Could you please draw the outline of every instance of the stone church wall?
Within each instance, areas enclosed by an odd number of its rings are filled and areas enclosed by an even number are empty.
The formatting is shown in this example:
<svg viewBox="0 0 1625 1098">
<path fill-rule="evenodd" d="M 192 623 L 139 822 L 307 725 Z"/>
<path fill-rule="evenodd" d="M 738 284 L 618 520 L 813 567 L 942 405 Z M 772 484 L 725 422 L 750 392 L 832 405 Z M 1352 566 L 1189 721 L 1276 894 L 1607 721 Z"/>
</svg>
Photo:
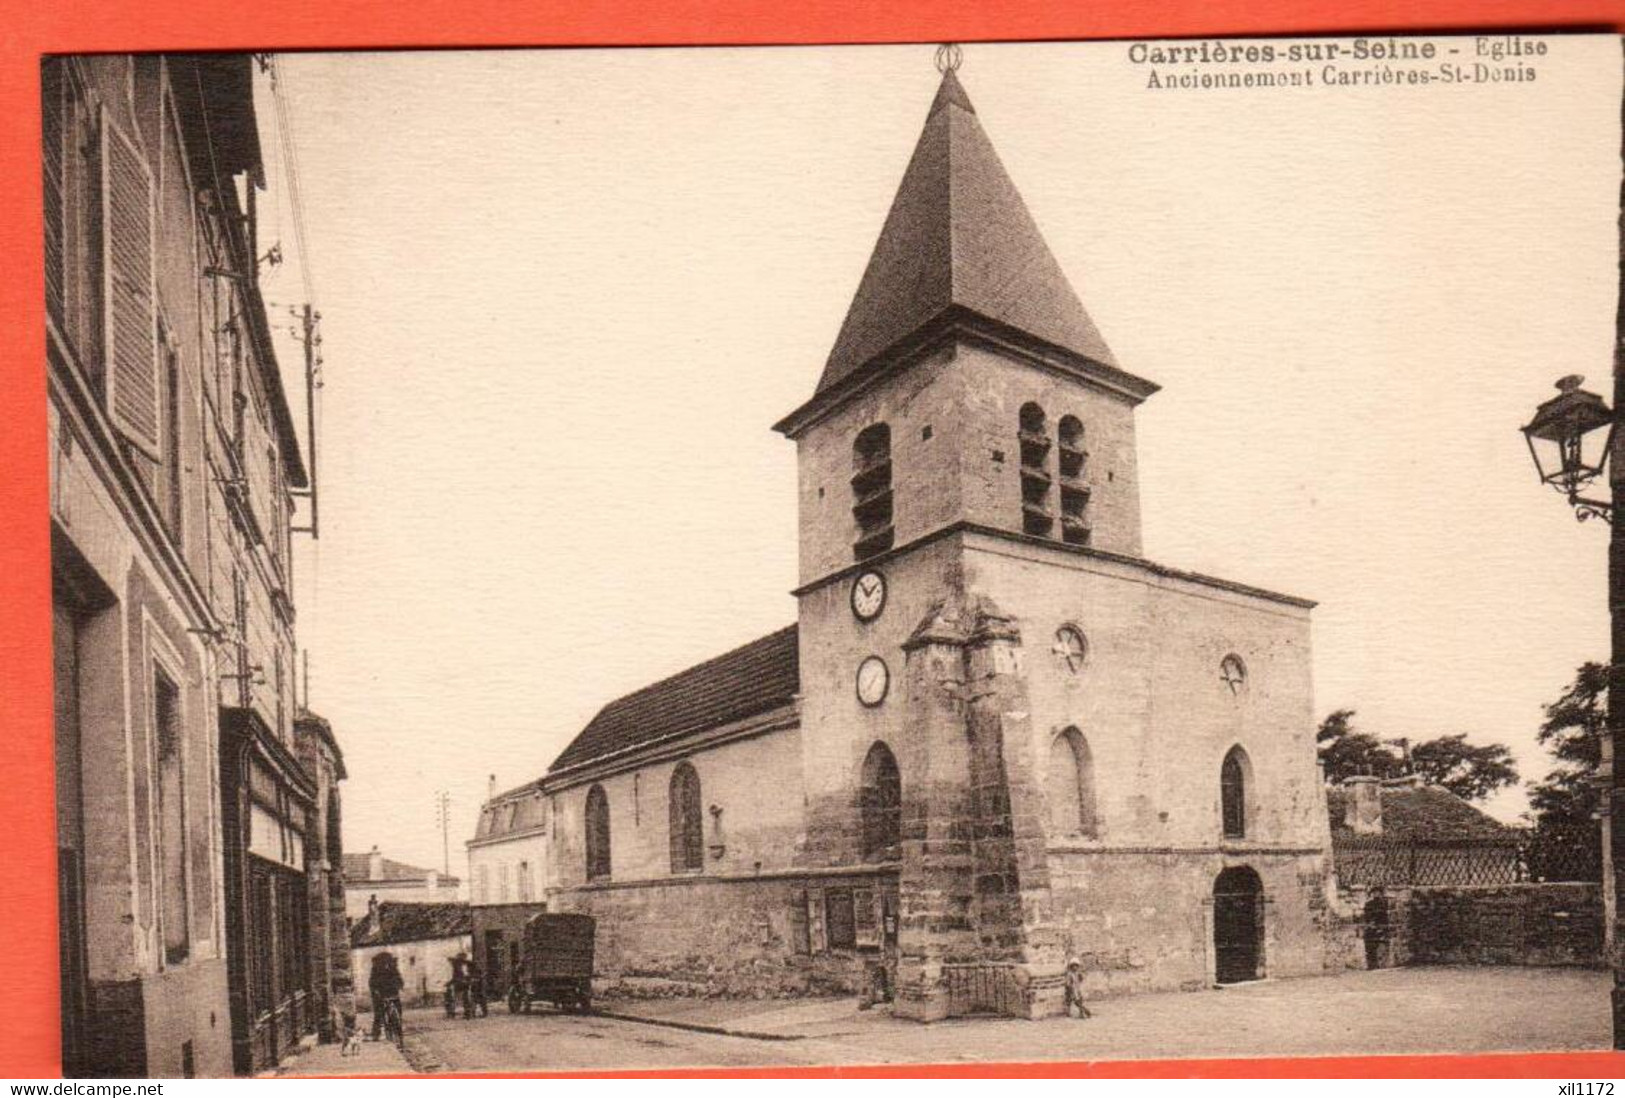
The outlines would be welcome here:
<svg viewBox="0 0 1625 1098">
<path fill-rule="evenodd" d="M 1326 906 L 1322 860 L 1318 854 L 1242 856 L 1147 850 L 1131 853 L 1051 850 L 1052 916 L 1066 956 L 1081 960 L 1088 995 L 1097 996 L 1163 990 L 1195 990 L 1214 982 L 1212 882 L 1229 865 L 1246 865 L 1258 872 L 1264 883 L 1264 938 L 1262 975 L 1272 978 L 1318 975 L 1326 970 L 1326 937 L 1331 916 Z"/>
<path fill-rule="evenodd" d="M 673 770 L 685 760 L 696 769 L 700 782 L 704 832 L 704 867 L 698 875 L 725 874 L 743 875 L 785 869 L 793 865 L 803 836 L 799 730 L 790 727 L 706 747 L 689 742 L 683 750 L 651 756 L 644 764 L 595 777 L 588 771 L 577 784 L 552 792 L 549 857 L 549 888 L 575 888 L 586 884 L 585 801 L 592 785 L 601 785 L 609 801 L 611 826 L 611 883 L 656 882 L 673 876 L 670 845 L 669 793 Z"/>
</svg>

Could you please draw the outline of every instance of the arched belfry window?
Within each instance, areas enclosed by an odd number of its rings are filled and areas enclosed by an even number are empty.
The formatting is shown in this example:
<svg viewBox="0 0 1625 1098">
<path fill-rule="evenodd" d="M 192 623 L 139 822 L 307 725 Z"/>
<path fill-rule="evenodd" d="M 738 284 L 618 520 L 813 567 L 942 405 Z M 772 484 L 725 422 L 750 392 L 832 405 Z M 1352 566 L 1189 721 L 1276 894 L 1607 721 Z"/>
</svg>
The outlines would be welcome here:
<svg viewBox="0 0 1625 1098">
<path fill-rule="evenodd" d="M 700 779 L 694 767 L 686 761 L 674 768 L 669 789 L 669 834 L 672 872 L 678 873 L 703 869 L 703 826 Z"/>
<path fill-rule="evenodd" d="M 1053 834 L 1060 836 L 1077 834 L 1090 838 L 1096 837 L 1098 831 L 1092 756 L 1087 742 L 1076 727 L 1065 729 L 1052 741 L 1047 774 L 1047 790 Z"/>
<path fill-rule="evenodd" d="M 1024 533 L 1034 536 L 1050 536 L 1055 520 L 1051 505 L 1053 479 L 1049 471 L 1049 454 L 1051 447 L 1045 412 L 1038 404 L 1030 402 L 1023 405 L 1019 413 L 1018 433 L 1023 526 Z"/>
<path fill-rule="evenodd" d="M 1223 836 L 1227 839 L 1241 839 L 1246 837 L 1249 816 L 1248 805 L 1250 793 L 1251 768 L 1247 753 L 1239 746 L 1235 746 L 1226 754 L 1221 767 L 1220 781 Z"/>
<path fill-rule="evenodd" d="M 601 785 L 593 785 L 587 795 L 585 809 L 586 873 L 589 880 L 607 878 L 611 875 L 611 831 L 609 801 Z"/>
<path fill-rule="evenodd" d="M 868 752 L 862 768 L 860 794 L 862 857 L 865 862 L 894 860 L 900 856 L 901 802 L 900 774 L 894 755 L 884 743 L 876 742 Z"/>
<path fill-rule="evenodd" d="M 892 472 L 890 448 L 891 434 L 887 423 L 872 424 L 859 433 L 854 442 L 854 469 L 851 481 L 853 496 L 853 514 L 857 530 L 854 551 L 854 559 L 861 560 L 890 549 L 894 542 L 893 519 Z"/>
<path fill-rule="evenodd" d="M 1077 417 L 1066 414 L 1058 423 L 1058 465 L 1062 539 L 1069 544 L 1088 544 L 1090 537 L 1089 519 L 1087 514 L 1090 491 L 1083 478 L 1086 460 L 1083 425 Z"/>
</svg>

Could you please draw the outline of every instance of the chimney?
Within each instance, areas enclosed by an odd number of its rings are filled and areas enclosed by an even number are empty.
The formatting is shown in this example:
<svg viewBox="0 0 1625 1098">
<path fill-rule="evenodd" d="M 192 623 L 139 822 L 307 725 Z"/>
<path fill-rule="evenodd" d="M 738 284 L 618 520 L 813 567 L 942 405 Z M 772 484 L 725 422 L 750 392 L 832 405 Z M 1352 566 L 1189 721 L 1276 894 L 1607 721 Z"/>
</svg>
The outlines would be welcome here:
<svg viewBox="0 0 1625 1098">
<path fill-rule="evenodd" d="M 369 896 L 368 905 L 368 917 L 376 926 L 376 919 L 378 907 L 378 900 L 375 893 Z"/>
<path fill-rule="evenodd" d="M 497 781 L 495 773 L 488 776 L 488 790 L 487 794 L 488 800 L 495 798 L 497 791 Z"/>
<path fill-rule="evenodd" d="M 378 846 L 374 845 L 369 853 L 368 870 L 368 879 L 374 881 L 383 879 L 383 857 Z"/>
<path fill-rule="evenodd" d="M 1343 785 L 1346 792 L 1346 826 L 1356 834 L 1378 834 L 1382 833 L 1381 781 L 1373 776 L 1357 776 L 1346 779 Z"/>
</svg>

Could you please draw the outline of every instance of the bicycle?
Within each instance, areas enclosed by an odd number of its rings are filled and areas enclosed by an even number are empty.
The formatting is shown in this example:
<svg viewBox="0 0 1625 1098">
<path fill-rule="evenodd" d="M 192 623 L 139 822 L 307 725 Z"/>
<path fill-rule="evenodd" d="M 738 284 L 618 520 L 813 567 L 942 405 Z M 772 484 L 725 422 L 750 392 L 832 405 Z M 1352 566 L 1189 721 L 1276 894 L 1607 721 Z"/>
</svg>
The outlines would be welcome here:
<svg viewBox="0 0 1625 1098">
<path fill-rule="evenodd" d="M 383 1031 L 386 1039 L 393 1041 L 398 1046 L 404 1046 L 404 1033 L 400 1002 L 398 998 L 393 997 L 386 1000 L 383 1019 Z"/>
</svg>

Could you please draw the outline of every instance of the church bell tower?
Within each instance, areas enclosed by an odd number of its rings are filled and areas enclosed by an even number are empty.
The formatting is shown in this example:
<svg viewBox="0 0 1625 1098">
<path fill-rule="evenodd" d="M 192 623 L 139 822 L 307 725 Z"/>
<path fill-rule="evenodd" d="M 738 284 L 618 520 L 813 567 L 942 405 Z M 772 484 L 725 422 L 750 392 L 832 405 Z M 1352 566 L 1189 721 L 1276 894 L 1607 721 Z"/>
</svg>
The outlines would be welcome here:
<svg viewBox="0 0 1625 1098">
<path fill-rule="evenodd" d="M 884 225 L 811 399 L 775 426 L 799 446 L 801 736 L 808 805 L 803 861 L 826 872 L 849 868 L 900 894 L 899 1011 L 920 1018 L 940 1017 L 955 1010 L 954 974 L 973 970 L 998 1012 L 1031 1015 L 1055 1010 L 1064 960 L 1037 913 L 1046 907 L 1047 872 L 1024 675 L 1021 624 L 999 609 L 1004 574 L 986 565 L 1004 545 L 1037 556 L 1058 551 L 1137 560 L 1142 552 L 1133 410 L 1158 387 L 1122 369 L 1058 264 L 984 131 L 951 58 L 938 54 L 943 75 Z M 890 775 L 902 802 L 892 808 L 875 774 Z"/>
</svg>

